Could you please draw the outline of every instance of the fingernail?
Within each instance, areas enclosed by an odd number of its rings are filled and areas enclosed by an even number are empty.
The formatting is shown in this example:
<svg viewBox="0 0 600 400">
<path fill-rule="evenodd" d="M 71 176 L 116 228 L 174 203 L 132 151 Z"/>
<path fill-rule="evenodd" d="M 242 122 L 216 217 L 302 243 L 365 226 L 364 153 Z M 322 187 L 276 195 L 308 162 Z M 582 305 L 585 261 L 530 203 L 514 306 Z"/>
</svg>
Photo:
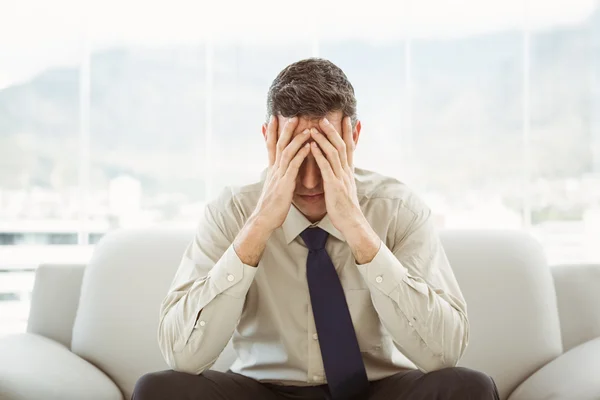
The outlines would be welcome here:
<svg viewBox="0 0 600 400">
<path fill-rule="evenodd" d="M 309 129 L 305 129 L 303 132 L 303 134 L 309 134 L 310 132 L 310 130 Z"/>
<path fill-rule="evenodd" d="M 324 118 L 323 120 L 325 124 L 329 124 L 329 122 L 327 118 Z"/>
</svg>

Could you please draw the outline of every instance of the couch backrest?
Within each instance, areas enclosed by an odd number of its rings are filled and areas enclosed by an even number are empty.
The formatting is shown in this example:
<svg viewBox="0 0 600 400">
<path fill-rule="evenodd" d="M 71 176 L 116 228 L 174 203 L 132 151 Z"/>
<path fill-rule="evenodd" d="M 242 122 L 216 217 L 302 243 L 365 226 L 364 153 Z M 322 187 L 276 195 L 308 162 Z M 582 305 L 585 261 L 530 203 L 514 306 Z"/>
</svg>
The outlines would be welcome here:
<svg viewBox="0 0 600 400">
<path fill-rule="evenodd" d="M 559 315 L 561 324 L 561 329 L 564 351 L 568 351 L 572 348 L 600 336 L 600 290 L 600 264 L 580 264 L 572 265 L 567 264 L 554 266 L 552 270 L 557 294 Z"/>
<path fill-rule="evenodd" d="M 526 233 L 515 231 L 444 231 L 442 235 L 443 244 L 467 303 L 470 326 L 470 343 L 459 365 L 486 372 L 495 379 L 502 398 L 506 398 L 522 381 L 542 366 L 562 353 L 561 334 L 553 279 L 540 244 Z"/>
<path fill-rule="evenodd" d="M 443 232 L 441 238 L 467 302 L 471 326 L 470 345 L 460 365 L 478 369 L 492 375 L 496 381 L 503 398 L 531 373 L 561 353 L 561 341 L 554 289 L 550 272 L 546 265 L 540 246 L 527 235 L 517 232 Z M 159 306 L 168 289 L 186 246 L 193 237 L 193 231 L 146 229 L 118 231 L 105 236 L 97 246 L 84 275 L 81 298 L 73 330 L 72 350 L 105 371 L 122 389 L 128 399 L 136 381 L 144 373 L 168 368 L 158 349 L 157 336 Z M 229 347 L 213 368 L 225 370 L 232 358 L 232 351 Z"/>
<path fill-rule="evenodd" d="M 158 348 L 157 334 L 160 303 L 167 292 L 186 246 L 193 236 L 193 231 L 144 229 L 115 231 L 105 236 L 97 245 L 84 274 L 78 310 L 73 329 L 72 351 L 102 369 L 122 390 L 126 398 L 130 398 L 136 381 L 144 373 L 168 368 Z"/>
<path fill-rule="evenodd" d="M 27 332 L 37 334 L 53 340 L 67 347 L 71 347 L 72 331 L 77 311 L 85 265 L 81 264 L 40 264 L 36 271 L 27 326 Z"/>
</svg>

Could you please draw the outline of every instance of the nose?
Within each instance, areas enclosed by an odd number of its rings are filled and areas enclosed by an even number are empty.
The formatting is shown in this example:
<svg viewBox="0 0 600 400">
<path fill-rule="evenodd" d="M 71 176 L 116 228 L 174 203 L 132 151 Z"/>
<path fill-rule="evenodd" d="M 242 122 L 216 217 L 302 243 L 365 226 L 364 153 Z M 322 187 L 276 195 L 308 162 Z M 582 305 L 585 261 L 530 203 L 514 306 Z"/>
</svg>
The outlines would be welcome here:
<svg viewBox="0 0 600 400">
<path fill-rule="evenodd" d="M 300 176 L 301 182 L 304 187 L 308 189 L 313 189 L 319 185 L 321 180 L 321 174 L 320 169 L 314 157 L 310 153 L 302 164 L 300 171 Z"/>
</svg>

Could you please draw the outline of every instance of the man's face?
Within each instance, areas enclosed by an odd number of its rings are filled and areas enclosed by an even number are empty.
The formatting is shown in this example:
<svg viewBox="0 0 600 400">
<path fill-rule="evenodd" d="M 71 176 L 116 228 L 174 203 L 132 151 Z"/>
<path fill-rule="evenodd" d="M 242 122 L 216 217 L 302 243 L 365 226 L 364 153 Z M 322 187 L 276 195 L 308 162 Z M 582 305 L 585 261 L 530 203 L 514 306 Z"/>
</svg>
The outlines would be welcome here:
<svg viewBox="0 0 600 400">
<path fill-rule="evenodd" d="M 309 153 L 300 168 L 296 182 L 296 187 L 292 202 L 312 223 L 320 220 L 327 214 L 324 195 L 324 188 L 320 169 L 312 153 Z M 322 129 L 319 126 L 319 119 L 311 119 L 304 117 L 300 117 L 292 138 L 301 134 L 306 129 L 314 128 L 323 133 Z M 342 125 L 343 113 L 339 111 L 327 113 L 326 117 L 331 123 L 339 134 L 342 135 Z M 282 116 L 278 116 L 278 137 L 280 136 L 288 118 Z M 360 130 L 360 123 L 358 123 L 353 133 L 353 139 L 356 144 Z M 263 136 L 266 131 L 266 124 L 263 128 Z M 315 140 L 309 139 L 309 143 Z"/>
</svg>

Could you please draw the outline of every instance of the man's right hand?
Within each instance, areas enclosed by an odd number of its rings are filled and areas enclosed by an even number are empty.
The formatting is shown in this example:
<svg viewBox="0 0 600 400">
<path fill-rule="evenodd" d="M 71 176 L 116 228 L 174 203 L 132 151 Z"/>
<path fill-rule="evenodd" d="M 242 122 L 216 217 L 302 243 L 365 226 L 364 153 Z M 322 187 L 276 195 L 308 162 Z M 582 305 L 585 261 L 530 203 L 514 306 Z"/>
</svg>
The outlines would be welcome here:
<svg viewBox="0 0 600 400">
<path fill-rule="evenodd" d="M 272 116 L 268 125 L 266 142 L 269 158 L 269 164 L 268 171 L 262 191 L 255 210 L 254 214 L 264 227 L 271 232 L 278 228 L 283 224 L 290 209 L 296 185 L 296 180 L 300 168 L 304 160 L 310 152 L 308 141 L 311 137 L 308 129 L 293 138 L 293 134 L 298 124 L 298 117 L 288 118 L 279 137 L 278 132 L 278 117 Z"/>
<path fill-rule="evenodd" d="M 272 116 L 269 122 L 266 139 L 269 158 L 269 165 L 267 175 L 256 208 L 234 241 L 233 246 L 240 260 L 245 264 L 256 267 L 260 261 L 268 239 L 273 231 L 281 226 L 285 220 L 291 206 L 299 169 L 310 151 L 308 140 L 312 137 L 308 129 L 291 139 L 299 121 L 297 117 L 287 119 L 280 136 L 278 134 L 278 117 Z"/>
</svg>

